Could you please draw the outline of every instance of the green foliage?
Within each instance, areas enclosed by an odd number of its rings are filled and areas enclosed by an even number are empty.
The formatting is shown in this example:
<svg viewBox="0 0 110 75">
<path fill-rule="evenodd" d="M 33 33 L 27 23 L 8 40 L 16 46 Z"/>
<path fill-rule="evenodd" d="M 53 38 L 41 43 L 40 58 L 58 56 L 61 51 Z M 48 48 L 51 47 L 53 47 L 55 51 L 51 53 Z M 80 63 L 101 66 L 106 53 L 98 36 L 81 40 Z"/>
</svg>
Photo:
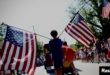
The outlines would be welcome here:
<svg viewBox="0 0 110 75">
<path fill-rule="evenodd" d="M 3 41 L 3 36 L 0 36 L 0 41 Z"/>
<path fill-rule="evenodd" d="M 73 50 L 77 51 L 77 49 L 78 49 L 76 44 L 71 44 L 70 46 Z"/>
<path fill-rule="evenodd" d="M 78 9 L 81 8 L 79 12 L 84 18 L 86 22 L 87 22 L 93 33 L 96 37 L 96 38 L 105 39 L 105 40 L 110 37 L 110 19 L 104 19 L 101 17 L 102 5 L 102 0 L 76 0 L 74 1 L 78 1 L 79 4 L 77 6 L 80 8 L 74 7 L 70 6 L 69 9 L 70 14 L 73 16 L 74 16 L 77 11 L 76 12 L 76 8 L 78 11 Z M 82 9 L 81 6 L 82 6 L 84 5 L 84 6 Z M 78 6 L 80 5 L 80 7 Z"/>
<path fill-rule="evenodd" d="M 39 57 L 43 52 L 43 44 L 39 41 L 37 41 L 37 57 Z"/>
<path fill-rule="evenodd" d="M 79 47 L 80 49 L 83 45 L 81 43 L 77 42 L 75 44 L 71 44 L 70 47 L 74 49 L 75 51 L 79 50 Z"/>
</svg>

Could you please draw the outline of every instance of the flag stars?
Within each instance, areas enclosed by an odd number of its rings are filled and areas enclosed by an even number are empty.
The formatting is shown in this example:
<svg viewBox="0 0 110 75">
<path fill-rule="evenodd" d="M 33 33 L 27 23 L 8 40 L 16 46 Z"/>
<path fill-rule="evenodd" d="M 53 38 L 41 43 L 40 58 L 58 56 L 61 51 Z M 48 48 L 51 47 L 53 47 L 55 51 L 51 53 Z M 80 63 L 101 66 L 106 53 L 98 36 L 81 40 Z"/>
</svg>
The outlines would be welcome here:
<svg viewBox="0 0 110 75">
<path fill-rule="evenodd" d="M 8 31 L 6 35 L 6 41 L 12 42 L 11 43 L 19 46 L 23 46 L 23 33 L 17 30 L 13 30 L 13 28 L 9 27 L 8 26 L 7 31 Z"/>
</svg>

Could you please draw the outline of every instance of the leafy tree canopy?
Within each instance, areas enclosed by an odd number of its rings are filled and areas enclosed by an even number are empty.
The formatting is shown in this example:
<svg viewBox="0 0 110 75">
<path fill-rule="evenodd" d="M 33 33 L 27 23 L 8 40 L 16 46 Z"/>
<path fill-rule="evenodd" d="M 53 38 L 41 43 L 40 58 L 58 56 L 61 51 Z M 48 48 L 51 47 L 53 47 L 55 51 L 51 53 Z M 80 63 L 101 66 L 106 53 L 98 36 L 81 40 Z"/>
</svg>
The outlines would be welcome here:
<svg viewBox="0 0 110 75">
<path fill-rule="evenodd" d="M 93 32 L 93 33 L 96 37 L 97 38 L 106 40 L 106 39 L 110 37 L 110 19 L 104 19 L 101 17 L 102 5 L 102 0 L 73 0 L 75 1 L 79 2 L 78 3 L 77 7 L 73 7 L 72 4 L 69 8 L 69 11 L 71 15 L 70 17 L 73 18 L 71 17 L 75 16 L 75 14 L 78 10 L 79 8 L 79 13 L 83 16 L 85 20 L 88 24 L 88 25 L 91 29 Z M 82 9 L 81 7 L 84 5 L 84 6 Z"/>
</svg>

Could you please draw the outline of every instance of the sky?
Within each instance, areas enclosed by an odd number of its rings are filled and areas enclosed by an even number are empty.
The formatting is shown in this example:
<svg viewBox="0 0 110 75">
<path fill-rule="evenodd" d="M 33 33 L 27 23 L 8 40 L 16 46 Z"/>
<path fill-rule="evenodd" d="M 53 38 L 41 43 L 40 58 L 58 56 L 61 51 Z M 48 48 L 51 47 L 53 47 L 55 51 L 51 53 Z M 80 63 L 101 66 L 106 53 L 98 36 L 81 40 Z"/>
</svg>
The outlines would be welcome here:
<svg viewBox="0 0 110 75">
<path fill-rule="evenodd" d="M 70 21 L 69 12 L 67 11 L 69 6 L 73 4 L 75 6 L 78 4 L 73 0 L 0 0 L 0 23 L 4 22 L 5 23 L 9 25 L 13 26 L 29 31 L 34 32 L 34 31 L 38 34 L 51 38 L 50 33 L 51 29 L 52 31 L 53 29 L 58 31 L 59 35 L 64 31 L 62 35 L 59 37 L 63 40 L 64 42 L 64 40 L 68 42 L 68 44 L 76 43 L 75 42 L 75 40 L 67 34 L 64 30 L 66 26 L 69 22 Z M 38 35 L 37 38 L 40 41 L 44 43 L 48 43 L 49 41 L 49 39 L 47 39 Z M 33 28 L 34 26 L 34 30 Z"/>
</svg>

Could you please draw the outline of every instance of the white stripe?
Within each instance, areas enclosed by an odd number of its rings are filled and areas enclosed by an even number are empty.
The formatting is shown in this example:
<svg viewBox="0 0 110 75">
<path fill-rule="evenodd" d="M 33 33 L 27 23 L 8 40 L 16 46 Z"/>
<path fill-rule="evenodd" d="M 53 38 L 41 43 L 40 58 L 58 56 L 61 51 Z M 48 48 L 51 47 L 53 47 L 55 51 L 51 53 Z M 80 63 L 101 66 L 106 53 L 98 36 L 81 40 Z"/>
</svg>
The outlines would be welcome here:
<svg viewBox="0 0 110 75">
<path fill-rule="evenodd" d="M 91 36 L 94 36 L 92 32 L 85 22 L 81 21 L 81 23 L 85 24 L 83 25 L 79 25 L 86 30 L 90 35 L 91 33 Z M 85 26 L 84 27 L 84 25 L 85 25 Z M 89 30 L 88 31 L 88 29 L 89 29 Z"/>
<path fill-rule="evenodd" d="M 25 57 L 26 47 L 26 36 L 24 32 L 23 35 L 23 48 L 22 55 L 20 65 L 18 70 L 22 70 L 25 59 L 22 59 L 23 58 Z"/>
<path fill-rule="evenodd" d="M 76 30 L 71 27 L 73 26 L 68 25 L 69 29 L 70 29 L 75 33 L 85 40 L 89 45 L 90 41 L 87 40 L 89 39 L 87 39 L 80 33 Z"/>
<path fill-rule="evenodd" d="M 1 62 L 5 62 L 4 61 L 6 57 L 6 54 L 8 46 L 9 46 L 9 42 L 6 42 L 4 51 L 3 56 L 1 60 Z M 0 65 L 0 69 L 1 71 L 1 66 L 3 65 Z"/>
<path fill-rule="evenodd" d="M 28 75 L 31 75 L 34 69 L 35 68 L 31 68 Z"/>
<path fill-rule="evenodd" d="M 11 62 L 11 58 L 14 51 L 14 45 L 12 43 L 10 50 L 9 49 L 9 54 L 6 61 L 5 68 L 3 69 L 8 70 L 8 66 L 11 65 L 9 63 Z"/>
<path fill-rule="evenodd" d="M 31 41 L 32 39 L 30 33 L 28 37 L 29 41 L 29 45 L 28 48 L 29 46 L 28 51 L 28 58 L 27 65 L 25 70 L 26 74 L 28 70 L 30 65 L 31 60 L 32 48 Z"/>
<path fill-rule="evenodd" d="M 16 66 L 17 60 L 19 55 L 20 49 L 20 47 L 17 47 L 15 56 L 14 60 L 11 65 L 12 65 L 12 70 L 14 70 Z"/>
<path fill-rule="evenodd" d="M 89 28 L 87 24 L 83 21 L 80 22 L 85 25 L 81 25 L 81 27 L 85 29 L 85 30 L 91 34 L 91 36 L 94 36 L 92 33 L 91 29 Z"/>
<path fill-rule="evenodd" d="M 69 34 L 74 38 L 79 41 L 87 47 L 89 47 L 88 44 L 84 42 L 84 41 L 79 38 L 81 37 L 78 37 L 71 32 L 70 29 L 66 28 L 68 34 Z M 69 31 L 69 32 L 68 33 L 68 31 Z"/>
<path fill-rule="evenodd" d="M 35 35 L 33 35 L 34 43 L 34 55 L 32 65 L 32 67 L 31 67 L 34 71 L 34 67 L 36 59 L 36 40 Z M 30 70 L 29 73 L 29 75 L 33 72 Z"/>
<path fill-rule="evenodd" d="M 83 29 L 78 27 L 77 25 L 73 25 L 75 28 L 81 32 L 83 32 L 81 33 L 87 37 L 87 39 L 91 40 L 89 39 L 92 39 L 92 37 L 90 37 L 90 35 L 85 32 L 84 31 Z M 81 24 L 80 23 L 80 25 L 81 25 Z"/>
<path fill-rule="evenodd" d="M 85 26 L 80 24 L 79 22 L 78 25 L 79 25 L 84 29 L 90 34 L 91 34 L 92 37 L 94 35 L 91 33 L 92 32 L 88 30 L 86 25 L 88 25 L 86 24 L 82 21 L 80 22 L 84 24 L 85 24 L 85 25 Z M 75 24 L 71 23 L 69 24 L 73 25 Z"/>
</svg>

